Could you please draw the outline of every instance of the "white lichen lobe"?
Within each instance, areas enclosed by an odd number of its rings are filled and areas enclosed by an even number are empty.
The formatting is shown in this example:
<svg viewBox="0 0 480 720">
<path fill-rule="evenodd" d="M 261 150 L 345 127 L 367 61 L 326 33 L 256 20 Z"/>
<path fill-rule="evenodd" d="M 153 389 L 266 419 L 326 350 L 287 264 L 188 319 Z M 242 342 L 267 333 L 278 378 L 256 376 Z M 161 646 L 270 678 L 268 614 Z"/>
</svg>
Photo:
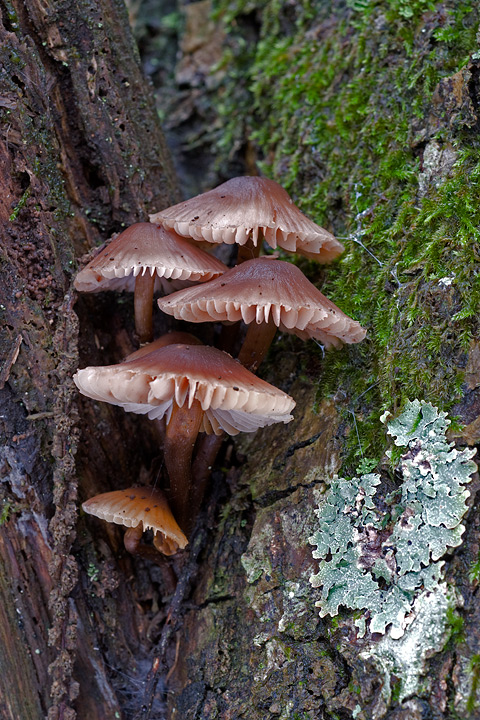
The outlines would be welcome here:
<svg viewBox="0 0 480 720">
<path fill-rule="evenodd" d="M 446 615 L 449 604 L 444 578 L 442 558 L 448 550 L 461 544 L 469 492 L 466 487 L 476 469 L 471 448 L 460 451 L 446 440 L 446 430 L 450 422 L 444 413 L 429 404 L 416 400 L 408 403 L 401 416 L 388 422 L 387 428 L 396 445 L 406 447 L 396 471 L 403 479 L 397 490 L 385 499 L 387 509 L 379 509 L 375 503 L 381 476 L 369 473 L 350 480 L 334 477 L 317 511 L 318 529 L 309 541 L 317 546 L 312 555 L 319 560 L 319 572 L 310 579 L 312 586 L 320 588 L 320 616 L 337 615 L 340 606 L 365 612 L 355 622 L 361 636 L 367 632 L 388 635 L 380 642 L 372 642 L 367 653 L 373 656 L 386 673 L 395 673 L 402 681 L 402 697 L 407 697 L 416 686 L 424 660 L 432 652 L 438 650 L 445 635 Z M 390 415 L 386 412 L 381 421 L 386 422 Z"/>
</svg>

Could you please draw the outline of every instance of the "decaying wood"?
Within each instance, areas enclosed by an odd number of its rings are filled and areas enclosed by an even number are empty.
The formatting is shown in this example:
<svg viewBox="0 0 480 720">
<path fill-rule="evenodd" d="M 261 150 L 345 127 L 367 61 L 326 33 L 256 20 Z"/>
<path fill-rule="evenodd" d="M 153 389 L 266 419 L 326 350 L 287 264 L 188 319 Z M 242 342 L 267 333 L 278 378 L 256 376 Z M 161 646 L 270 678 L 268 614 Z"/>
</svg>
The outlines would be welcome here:
<svg viewBox="0 0 480 720">
<path fill-rule="evenodd" d="M 382 699 L 386 680 L 361 654 L 366 641 L 353 632 L 350 618 L 320 619 L 308 577 L 316 568 L 308 540 L 316 523 L 314 510 L 328 481 L 340 469 L 347 436 L 355 432 L 353 410 L 340 414 L 335 399 L 318 399 L 319 362 L 300 371 L 298 344 L 283 350 L 272 374 L 297 400 L 295 419 L 289 426 L 273 427 L 236 443 L 235 467 L 216 479 L 214 500 L 202 530 L 194 538 L 190 558 L 157 566 L 126 555 L 121 531 L 77 512 L 81 502 L 99 492 L 157 480 L 162 474 L 161 435 L 147 419 L 77 397 L 71 376 L 78 365 L 114 363 L 134 349 L 133 298 L 108 296 L 76 298 L 71 284 L 78 262 L 114 233 L 178 199 L 173 174 L 149 89 L 141 73 L 123 2 L 113 0 L 0 0 L 0 720 L 97 720 L 176 717 L 183 720 L 288 717 L 368 717 L 411 718 L 456 713 L 454 684 L 463 684 L 466 700 L 478 700 L 478 577 L 471 579 L 472 567 L 478 566 L 479 514 L 470 513 L 463 545 L 449 563 L 449 573 L 464 599 L 463 629 L 452 643 L 427 661 L 432 698 L 411 697 L 401 705 Z M 176 115 L 188 138 L 187 115 L 195 119 L 203 103 L 197 75 L 208 76 L 220 57 L 224 35 L 212 26 L 200 54 L 182 60 L 177 79 L 192 91 Z M 478 98 L 478 59 L 438 87 L 447 95 L 456 88 L 471 128 L 478 122 L 470 98 L 473 87 Z M 479 441 L 478 395 L 457 407 L 468 426 L 462 438 L 473 444 Z M 465 380 L 469 390 L 480 388 L 478 342 L 470 351 Z M 192 3 L 188 33 L 199 34 L 199 17 L 206 21 L 209 3 Z M 197 464 L 209 465 L 216 451 L 217 438 L 202 445 Z M 196 173 L 208 185 L 215 173 L 198 160 L 195 146 Z M 304 177 L 305 184 L 321 181 L 321 167 Z M 405 296 L 417 290 L 407 279 L 403 285 Z M 286 3 L 285 19 L 297 3 Z M 181 578 L 174 593 L 172 578 Z M 251 150 L 250 172 L 256 171 Z M 277 168 L 288 160 L 276 157 Z"/>
<path fill-rule="evenodd" d="M 150 92 L 142 75 L 123 4 L 115 0 L 95 1 L 0 2 L 0 289 L 0 438 L 0 518 L 0 718 L 22 720 L 119 717 L 149 666 L 139 640 L 144 622 L 142 608 L 152 602 L 152 580 L 143 566 L 136 567 L 120 549 L 121 535 L 110 531 L 110 546 L 100 540 L 95 546 L 83 522 L 77 539 L 77 478 L 82 479 L 82 498 L 94 490 L 110 489 L 119 475 L 135 480 L 147 470 L 137 463 L 141 453 L 125 415 L 117 414 L 104 433 L 105 417 L 99 418 L 92 409 L 79 412 L 71 378 L 78 364 L 79 327 L 71 287 L 76 259 L 118 230 L 177 200 L 173 173 Z M 79 304 L 79 313 L 89 320 L 80 341 L 84 363 L 103 351 L 105 363 L 130 342 L 118 304 L 95 300 Z M 111 597 L 119 581 L 111 547 L 118 551 L 126 578 L 141 572 L 134 589 L 128 581 Z M 146 458 L 155 453 L 152 437 L 145 431 Z M 75 467 L 75 454 L 80 441 L 82 448 Z M 115 450 L 113 460 L 108 454 L 108 445 Z"/>
</svg>

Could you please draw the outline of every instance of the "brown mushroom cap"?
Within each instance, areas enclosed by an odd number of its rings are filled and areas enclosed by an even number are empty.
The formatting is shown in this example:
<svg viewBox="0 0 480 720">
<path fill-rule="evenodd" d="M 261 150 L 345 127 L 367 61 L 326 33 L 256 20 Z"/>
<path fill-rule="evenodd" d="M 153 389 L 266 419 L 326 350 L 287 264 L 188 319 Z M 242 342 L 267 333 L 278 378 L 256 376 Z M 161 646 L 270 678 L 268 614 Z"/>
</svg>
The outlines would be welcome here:
<svg viewBox="0 0 480 720">
<path fill-rule="evenodd" d="M 246 176 L 234 178 L 209 191 L 150 216 L 150 221 L 174 230 L 180 235 L 210 242 L 245 245 L 250 236 L 255 246 L 261 233 L 268 244 L 273 248 L 280 247 L 286 250 L 299 253 L 322 262 L 329 262 L 341 254 L 345 248 L 333 235 L 310 220 L 298 209 L 286 191 L 274 181 L 266 178 Z"/>
<path fill-rule="evenodd" d="M 94 399 L 122 406 L 125 410 L 147 415 L 152 419 L 165 416 L 168 424 L 174 402 L 181 408 L 186 402 L 189 408 L 195 399 L 199 402 L 204 413 L 200 430 L 219 434 L 222 429 L 232 435 L 242 432 L 252 432 L 259 428 L 278 422 L 289 422 L 293 417 L 289 414 L 296 402 L 285 393 L 257 377 L 226 353 L 211 347 L 175 344 L 162 348 L 137 359 L 106 367 L 89 367 L 78 371 L 73 378 L 80 392 Z"/>
<path fill-rule="evenodd" d="M 145 274 L 156 275 L 156 290 L 160 290 L 163 280 L 202 282 L 221 275 L 227 268 L 223 263 L 213 256 L 194 246 L 172 231 L 157 227 L 149 223 L 137 223 L 128 228 L 108 244 L 75 278 L 74 285 L 79 292 L 98 292 L 106 290 L 134 290 L 136 276 Z M 168 292 L 172 289 L 165 283 L 164 287 Z"/>
<path fill-rule="evenodd" d="M 162 536 L 162 549 L 165 554 L 172 554 L 187 545 L 188 541 L 173 516 L 164 493 L 158 490 L 147 487 L 137 487 L 100 494 L 83 503 L 82 507 L 84 511 L 106 521 L 134 528 L 141 524 L 144 530 L 151 529 Z"/>
<path fill-rule="evenodd" d="M 204 344 L 200 340 L 190 333 L 179 331 L 171 331 L 171 332 L 164 334 L 152 342 L 145 345 L 138 350 L 134 351 L 124 358 L 122 362 L 126 362 L 138 359 L 156 350 L 171 344 L 177 344 L 200 345 Z"/>
<path fill-rule="evenodd" d="M 359 323 L 351 319 L 313 285 L 294 264 L 267 257 L 262 257 L 245 262 L 206 284 L 178 291 L 158 301 L 160 309 L 176 318 L 192 322 L 223 321 L 243 321 L 248 324 L 272 321 L 281 331 L 293 333 L 304 339 L 315 338 L 327 347 L 339 347 L 344 343 L 355 343 L 362 340 L 366 333 Z"/>
</svg>

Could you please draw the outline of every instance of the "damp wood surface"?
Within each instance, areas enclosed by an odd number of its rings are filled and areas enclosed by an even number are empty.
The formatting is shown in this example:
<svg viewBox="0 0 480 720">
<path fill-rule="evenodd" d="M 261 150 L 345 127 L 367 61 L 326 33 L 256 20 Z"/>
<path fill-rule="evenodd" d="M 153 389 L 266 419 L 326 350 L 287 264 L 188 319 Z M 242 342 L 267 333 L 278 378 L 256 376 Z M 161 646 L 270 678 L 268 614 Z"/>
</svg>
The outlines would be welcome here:
<svg viewBox="0 0 480 720">
<path fill-rule="evenodd" d="M 195 157 L 213 155 L 219 178 L 241 160 L 247 173 L 261 172 L 282 184 L 307 215 L 342 239 L 347 249 L 339 262 L 325 268 L 301 259 L 296 262 L 324 293 L 369 330 L 365 342 L 332 354 L 288 336 L 276 339 L 261 375 L 297 398 L 294 423 L 235 441 L 240 464 L 226 476 L 231 498 L 223 508 L 217 540 L 195 594 L 196 608 L 187 614 L 169 698 L 170 716 L 192 718 L 391 718 L 475 718 L 479 712 L 477 603 L 478 557 L 477 479 L 472 482 L 463 544 L 446 558 L 446 580 L 456 599 L 437 649 L 424 659 L 421 648 L 410 649 L 412 664 L 421 668 L 415 691 L 402 698 L 402 679 L 374 661 L 372 650 L 380 638 L 359 638 L 354 623 L 359 614 L 348 611 L 320 619 L 308 577 L 317 570 L 308 542 L 316 523 L 314 512 L 335 472 L 351 478 L 360 462 L 382 473 L 384 497 L 399 483 L 384 452 L 390 447 L 379 418 L 384 412 L 399 413 L 408 399 L 419 398 L 448 411 L 455 420 L 450 435 L 460 444 L 478 445 L 479 230 L 479 13 L 475 2 L 388 1 L 376 3 L 215 1 L 186 9 L 176 79 L 181 78 L 181 94 L 169 109 L 167 125 L 183 140 L 180 171 L 188 159 L 195 163 L 186 138 L 195 138 Z M 216 21 L 215 41 L 223 43 L 222 61 L 214 60 L 215 43 L 195 47 L 191 16 L 204 28 Z M 209 132 L 198 132 L 198 113 L 209 118 Z"/>
<path fill-rule="evenodd" d="M 80 409 L 71 378 L 79 364 L 79 326 L 71 286 L 79 258 L 117 232 L 178 198 L 174 176 L 149 90 L 142 75 L 125 8 L 121 2 L 32 2 L 0 3 L 1 165 L 0 237 L 1 481 L 0 573 L 1 579 L 0 715 L 3 720 L 45 718 L 110 718 L 123 716 L 123 698 L 115 693 L 113 671 L 121 689 L 135 682 L 135 659 L 143 660 L 139 641 L 137 593 L 129 582 L 120 582 L 116 563 L 100 529 L 97 550 L 83 526 L 76 541 L 79 500 L 112 487 L 119 478 L 137 480 L 134 454 L 121 453 L 129 433 L 123 415 L 108 423 L 110 448 L 84 439 L 98 437 L 99 418 Z M 101 303 L 86 304 L 89 317 L 82 342 L 83 363 L 104 343 L 112 361 L 116 352 L 113 336 L 122 328 L 122 310 L 114 307 L 110 317 L 99 322 Z M 136 573 L 127 559 L 123 572 L 131 579 Z M 116 551 L 120 546 L 121 536 L 110 538 Z M 108 456 L 114 446 L 117 465 Z"/>
<path fill-rule="evenodd" d="M 451 614 L 443 648 L 423 660 L 417 692 L 399 702 L 398 682 L 367 658 L 373 638 L 358 638 L 351 611 L 320 619 L 309 577 L 317 569 L 308 540 L 315 528 L 315 510 L 334 473 L 353 474 L 362 454 L 388 475 L 385 434 L 377 420 L 384 410 L 397 412 L 408 397 L 426 398 L 459 419 L 452 436 L 472 446 L 479 442 L 480 380 L 478 328 L 479 124 L 478 8 L 471 2 L 386 1 L 378 3 L 240 2 L 194 3 L 177 30 L 182 35 L 171 107 L 156 99 L 174 142 L 184 193 L 200 191 L 234 174 L 262 172 L 284 185 L 304 211 L 343 239 L 347 249 L 341 261 L 324 269 L 306 260 L 296 260 L 312 281 L 369 330 L 365 344 L 324 355 L 318 346 L 287 336 L 276 339 L 261 375 L 297 399 L 294 422 L 227 443 L 214 476 L 217 511 L 166 654 L 167 672 L 159 679 L 150 717 L 189 720 L 383 718 L 396 720 L 476 718 L 479 711 L 480 648 L 478 599 L 479 529 L 474 481 L 463 544 L 447 558 L 446 579 L 461 599 Z M 157 433 L 147 419 L 77 397 L 71 378 L 78 365 L 114 363 L 132 350 L 133 318 L 127 296 L 74 297 L 70 286 L 81 259 L 117 231 L 180 199 L 150 87 L 142 75 L 125 8 L 119 1 L 0 2 L 0 439 L 0 720 L 139 718 L 172 591 L 169 571 L 126 555 L 121 531 L 78 513 L 80 503 L 94 494 L 161 476 L 162 460 Z"/>
</svg>

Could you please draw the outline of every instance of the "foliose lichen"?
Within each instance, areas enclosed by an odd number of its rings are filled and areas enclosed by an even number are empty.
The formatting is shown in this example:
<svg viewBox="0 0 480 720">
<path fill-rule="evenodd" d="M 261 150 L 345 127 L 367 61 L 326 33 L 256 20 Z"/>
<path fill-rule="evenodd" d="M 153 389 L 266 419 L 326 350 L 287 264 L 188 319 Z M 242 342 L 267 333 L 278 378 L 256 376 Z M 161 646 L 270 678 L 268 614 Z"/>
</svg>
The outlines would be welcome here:
<svg viewBox="0 0 480 720">
<path fill-rule="evenodd" d="M 369 629 L 370 633 L 388 633 L 392 641 L 401 638 L 432 595 L 440 601 L 433 603 L 437 609 L 440 605 L 446 614 L 448 606 L 442 558 L 448 550 L 461 544 L 464 527 L 462 520 L 468 508 L 466 502 L 470 492 L 465 488 L 477 466 L 472 460 L 475 451 L 470 449 L 458 450 L 447 441 L 445 433 L 450 422 L 445 414 L 426 402 L 410 401 L 401 415 L 388 423 L 387 430 L 397 446 L 406 448 L 395 471 L 402 477 L 401 485 L 385 499 L 382 507 L 375 494 L 382 480 L 379 474 L 369 473 L 347 480 L 335 476 L 324 501 L 316 512 L 320 523 L 310 542 L 318 547 L 312 554 L 319 559 L 319 572 L 310 578 L 312 586 L 321 588 L 318 603 L 321 617 L 337 615 L 340 606 L 365 612 L 355 622 L 362 636 Z M 421 640 L 428 644 L 428 638 L 423 634 Z M 380 419 L 385 423 L 388 413 Z"/>
</svg>

